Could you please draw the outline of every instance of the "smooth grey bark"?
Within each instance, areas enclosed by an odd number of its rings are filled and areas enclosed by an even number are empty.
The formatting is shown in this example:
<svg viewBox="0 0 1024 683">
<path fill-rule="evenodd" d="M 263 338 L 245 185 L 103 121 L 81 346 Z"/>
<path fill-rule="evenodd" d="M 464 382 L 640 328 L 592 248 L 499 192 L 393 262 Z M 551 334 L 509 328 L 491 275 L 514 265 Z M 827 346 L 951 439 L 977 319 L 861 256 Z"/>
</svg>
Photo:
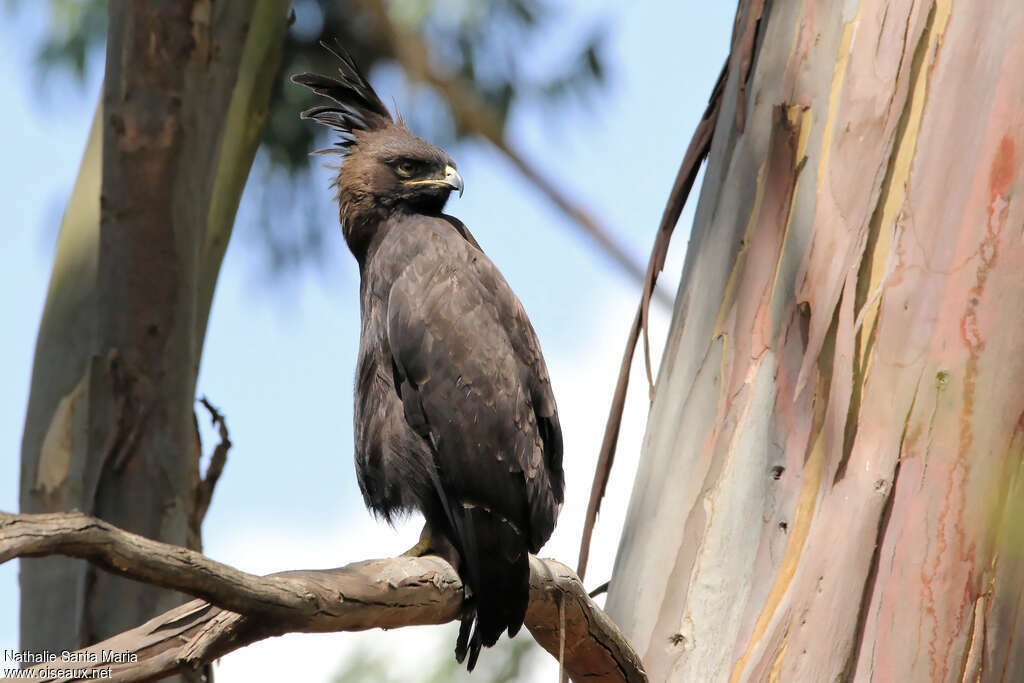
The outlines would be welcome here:
<svg viewBox="0 0 1024 683">
<path fill-rule="evenodd" d="M 200 448 L 193 415 L 194 391 L 213 291 L 239 198 L 255 152 L 286 28 L 288 2 L 282 0 L 236 3 L 127 2 L 111 2 L 104 91 L 75 187 L 63 220 L 37 343 L 22 449 L 21 509 L 27 513 L 79 509 L 149 537 L 195 548 L 200 546 L 195 500 Z M 183 596 L 97 572 L 82 562 L 57 557 L 21 561 L 21 647 L 27 650 L 77 648 L 126 629 L 184 600 Z"/>
</svg>

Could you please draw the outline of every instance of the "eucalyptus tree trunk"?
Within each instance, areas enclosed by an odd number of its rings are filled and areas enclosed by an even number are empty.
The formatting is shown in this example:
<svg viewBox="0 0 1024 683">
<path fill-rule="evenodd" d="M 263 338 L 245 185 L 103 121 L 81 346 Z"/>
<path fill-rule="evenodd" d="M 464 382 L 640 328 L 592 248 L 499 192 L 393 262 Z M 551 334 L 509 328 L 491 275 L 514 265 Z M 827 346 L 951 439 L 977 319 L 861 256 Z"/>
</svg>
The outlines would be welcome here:
<svg viewBox="0 0 1024 683">
<path fill-rule="evenodd" d="M 23 442 L 20 490 L 22 512 L 45 512 L 77 508 L 154 539 L 198 548 L 201 507 L 196 505 L 200 448 L 193 415 L 195 384 L 215 284 L 240 197 L 257 146 L 286 31 L 288 2 L 281 0 L 235 3 L 119 0 L 110 2 L 105 84 L 78 177 L 63 220 L 37 343 Z M 74 649 L 134 626 L 181 601 L 180 595 L 94 570 L 83 561 L 55 557 L 21 561 L 21 648 L 32 651 Z"/>
<path fill-rule="evenodd" d="M 1024 3 L 1014 0 L 957 3 L 952 0 L 777 0 L 766 4 L 747 96 L 745 131 L 734 125 L 739 86 L 729 82 L 716 132 L 606 609 L 638 649 L 653 681 L 914 681 L 1024 681 L 1024 643 L 1014 627 L 1024 616 L 1024 172 Z"/>
</svg>

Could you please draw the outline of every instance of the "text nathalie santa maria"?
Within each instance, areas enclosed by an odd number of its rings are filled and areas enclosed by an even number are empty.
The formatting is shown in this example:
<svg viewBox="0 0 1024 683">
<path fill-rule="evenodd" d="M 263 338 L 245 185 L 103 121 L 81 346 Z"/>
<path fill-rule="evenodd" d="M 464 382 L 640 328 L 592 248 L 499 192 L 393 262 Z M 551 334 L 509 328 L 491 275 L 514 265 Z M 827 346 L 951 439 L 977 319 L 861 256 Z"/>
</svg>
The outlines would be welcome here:
<svg viewBox="0 0 1024 683">
<path fill-rule="evenodd" d="M 112 650 L 84 651 L 22 651 L 6 648 L 3 652 L 3 661 L 24 664 L 77 663 L 132 663 L 138 661 L 138 654 L 131 652 Z"/>
</svg>

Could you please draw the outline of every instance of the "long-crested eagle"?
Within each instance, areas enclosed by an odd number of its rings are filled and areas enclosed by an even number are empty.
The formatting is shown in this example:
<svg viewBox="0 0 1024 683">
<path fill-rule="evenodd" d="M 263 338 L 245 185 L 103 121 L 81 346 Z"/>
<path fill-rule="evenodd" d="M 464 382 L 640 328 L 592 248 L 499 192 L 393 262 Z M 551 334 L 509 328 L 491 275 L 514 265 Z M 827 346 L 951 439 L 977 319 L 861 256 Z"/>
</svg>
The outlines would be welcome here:
<svg viewBox="0 0 1024 683">
<path fill-rule="evenodd" d="M 366 506 L 389 522 L 404 511 L 421 510 L 426 522 L 421 542 L 411 552 L 443 555 L 456 567 L 468 591 L 455 653 L 459 663 L 469 654 L 468 668 L 472 670 L 481 646 L 492 646 L 505 630 L 513 637 L 523 624 L 529 597 L 529 552 L 536 553 L 551 535 L 563 500 L 562 437 L 553 392 L 537 336 L 517 296 L 461 221 L 442 212 L 451 192 L 464 187 L 454 161 L 442 150 L 413 135 L 399 115 L 395 121 L 349 55 L 335 53 L 340 62 L 338 79 L 304 72 L 291 78 L 334 102 L 301 113 L 342 133 L 334 150 L 344 157 L 336 180 L 342 233 L 360 268 L 361 335 L 355 382 L 354 438 L 357 475 Z"/>
</svg>

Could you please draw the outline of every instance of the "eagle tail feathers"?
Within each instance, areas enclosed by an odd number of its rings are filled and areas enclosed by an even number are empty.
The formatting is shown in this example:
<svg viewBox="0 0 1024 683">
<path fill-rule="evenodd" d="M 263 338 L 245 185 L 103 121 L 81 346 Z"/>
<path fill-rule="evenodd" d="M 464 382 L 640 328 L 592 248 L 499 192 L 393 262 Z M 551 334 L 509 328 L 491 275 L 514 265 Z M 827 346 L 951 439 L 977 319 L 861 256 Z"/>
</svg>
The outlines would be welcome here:
<svg viewBox="0 0 1024 683">
<path fill-rule="evenodd" d="M 458 571 L 466 587 L 466 602 L 455 652 L 457 662 L 462 663 L 468 655 L 467 669 L 472 672 L 481 648 L 493 646 L 505 630 L 511 638 L 519 631 L 524 621 L 529 599 L 529 537 L 512 520 L 482 504 L 459 500 L 449 495 L 438 465 L 440 461 L 438 443 L 422 408 L 416 388 L 409 382 L 402 381 L 398 384 L 407 423 L 428 442 L 433 456 L 433 467 L 426 468 L 444 515 L 435 515 L 434 524 L 447 524 L 451 542 L 458 555 Z M 399 367 L 393 368 L 400 380 Z"/>
<path fill-rule="evenodd" d="M 520 529 L 505 517 L 479 505 L 465 503 L 454 507 L 455 532 L 459 537 L 462 565 L 461 571 L 471 590 L 470 605 L 464 615 L 456 648 L 456 659 L 461 662 L 469 654 L 467 669 L 472 670 L 481 646 L 492 647 L 505 631 L 512 638 L 520 629 L 524 621 L 529 599 L 529 565 L 527 539 Z"/>
</svg>

